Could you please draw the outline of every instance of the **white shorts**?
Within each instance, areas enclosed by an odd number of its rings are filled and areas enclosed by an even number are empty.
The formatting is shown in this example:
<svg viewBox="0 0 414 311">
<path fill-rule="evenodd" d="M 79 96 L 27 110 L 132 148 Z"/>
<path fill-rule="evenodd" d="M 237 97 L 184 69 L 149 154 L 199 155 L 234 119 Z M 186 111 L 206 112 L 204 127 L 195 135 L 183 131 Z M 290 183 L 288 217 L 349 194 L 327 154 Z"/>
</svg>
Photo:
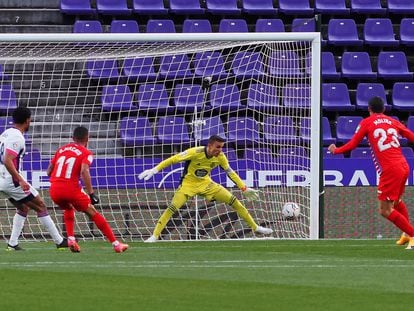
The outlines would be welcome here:
<svg viewBox="0 0 414 311">
<path fill-rule="evenodd" d="M 0 178 L 0 191 L 4 193 L 9 199 L 11 202 L 24 203 L 30 200 L 39 195 L 38 191 L 32 186 L 30 184 L 30 189 L 26 192 L 22 190 L 21 186 L 19 185 L 16 186 L 12 179 L 13 178 Z"/>
</svg>

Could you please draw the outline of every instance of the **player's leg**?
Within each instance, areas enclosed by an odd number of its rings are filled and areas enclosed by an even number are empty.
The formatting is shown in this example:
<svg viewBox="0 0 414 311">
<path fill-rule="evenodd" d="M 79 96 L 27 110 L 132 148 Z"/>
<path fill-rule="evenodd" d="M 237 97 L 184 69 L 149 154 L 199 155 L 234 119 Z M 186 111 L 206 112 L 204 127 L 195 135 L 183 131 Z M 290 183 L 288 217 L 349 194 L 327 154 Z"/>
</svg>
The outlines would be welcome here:
<svg viewBox="0 0 414 311">
<path fill-rule="evenodd" d="M 112 230 L 104 216 L 97 211 L 91 203 L 89 196 L 83 191 L 77 191 L 72 194 L 72 198 L 71 202 L 75 209 L 84 213 L 94 222 L 97 227 L 103 234 L 107 239 L 113 246 L 115 251 L 119 253 L 127 250 L 129 246 L 126 244 L 120 242 L 116 239 L 114 234 Z"/>
<path fill-rule="evenodd" d="M 25 206 L 36 211 L 38 218 L 39 222 L 45 227 L 51 236 L 56 245 L 58 249 L 63 249 L 67 248 L 67 240 L 63 238 L 57 229 L 55 224 L 48 213 L 46 206 L 36 189 L 31 186 L 28 192 L 24 192 L 21 187 L 17 187 L 11 182 L 8 193 L 18 206 L 20 205 Z"/>
<path fill-rule="evenodd" d="M 17 204 L 16 201 L 11 198 L 10 199 L 11 203 L 16 207 L 16 212 L 13 218 L 12 229 L 11 235 L 7 245 L 7 250 L 14 250 L 18 251 L 23 249 L 18 243 L 18 239 L 20 236 L 22 232 L 29 208 L 26 206 L 21 204 Z"/>
<path fill-rule="evenodd" d="M 145 240 L 146 243 L 156 242 L 170 219 L 187 201 L 190 198 L 186 191 L 185 186 L 182 185 L 177 191 L 174 195 L 171 202 L 167 208 L 163 213 L 158 220 L 153 232 L 152 236 Z"/>
<path fill-rule="evenodd" d="M 409 216 L 407 208 L 404 202 L 400 199 L 394 203 L 394 209 L 398 211 L 401 214 L 409 221 Z M 398 241 L 396 241 L 396 244 L 399 245 L 404 245 L 410 241 L 410 237 L 404 232 L 403 232 L 400 237 Z"/>
<path fill-rule="evenodd" d="M 256 223 L 251 215 L 244 205 L 233 195 L 224 187 L 216 183 L 212 182 L 207 188 L 203 195 L 209 200 L 214 200 L 230 205 L 237 213 L 248 225 L 255 232 L 262 234 L 271 234 L 274 230 L 267 228 L 261 226 Z"/>
</svg>

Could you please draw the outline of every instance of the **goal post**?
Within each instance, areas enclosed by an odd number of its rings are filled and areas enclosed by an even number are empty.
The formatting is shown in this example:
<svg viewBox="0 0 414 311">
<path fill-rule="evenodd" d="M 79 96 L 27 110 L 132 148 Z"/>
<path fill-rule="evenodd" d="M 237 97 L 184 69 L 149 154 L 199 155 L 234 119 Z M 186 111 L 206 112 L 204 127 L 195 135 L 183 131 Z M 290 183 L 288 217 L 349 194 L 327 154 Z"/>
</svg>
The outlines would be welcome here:
<svg viewBox="0 0 414 311">
<path fill-rule="evenodd" d="M 49 184 L 45 171 L 53 153 L 59 146 L 70 142 L 73 129 L 81 124 L 90 130 L 89 148 L 96 155 L 91 170 L 95 190 L 102 202 L 97 207 L 107 219 L 115 234 L 126 240 L 142 240 L 149 236 L 179 185 L 184 168 L 183 164 L 172 165 L 145 182 L 136 177 L 144 170 L 151 168 L 170 156 L 191 147 L 205 145 L 209 135 L 216 134 L 226 139 L 225 152 L 231 166 L 249 187 L 260 190 L 260 201 L 249 203 L 222 170 L 216 167 L 211 173 L 212 179 L 227 188 L 239 198 L 259 224 L 274 229 L 274 238 L 296 238 L 319 239 L 319 184 L 321 176 L 320 153 L 320 33 L 149 33 L 143 34 L 0 34 L 0 62 L 3 72 L 1 76 L 0 121 L 1 132 L 10 125 L 11 111 L 21 104 L 32 109 L 31 130 L 26 134 L 28 151 L 23 160 L 24 176 L 40 191 L 59 227 L 63 230 L 62 211 L 50 201 L 48 192 Z M 193 197 L 175 214 L 162 233 L 161 240 L 251 239 L 257 237 L 231 207 L 199 197 Z M 104 238 L 84 215 L 77 215 L 75 231 L 79 239 Z M 9 237 L 14 210 L 7 200 L 1 200 L 5 210 L 0 216 L 0 231 L 4 238 Z M 31 212 L 23 231 L 26 239 L 45 239 L 45 234 Z M 300 206 L 300 215 L 292 219 L 284 219 L 281 207 L 288 202 L 294 202 Z"/>
</svg>

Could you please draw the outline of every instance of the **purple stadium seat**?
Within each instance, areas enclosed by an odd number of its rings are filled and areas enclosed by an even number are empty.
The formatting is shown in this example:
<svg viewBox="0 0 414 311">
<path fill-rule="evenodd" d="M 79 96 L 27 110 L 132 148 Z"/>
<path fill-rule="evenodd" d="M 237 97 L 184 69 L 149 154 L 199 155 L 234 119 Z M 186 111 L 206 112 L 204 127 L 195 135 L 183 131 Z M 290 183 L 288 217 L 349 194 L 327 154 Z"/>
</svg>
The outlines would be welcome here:
<svg viewBox="0 0 414 311">
<path fill-rule="evenodd" d="M 395 40 L 395 37 L 392 23 L 390 19 L 386 18 L 366 18 L 364 26 L 364 38 L 365 44 L 375 46 L 398 46 L 399 42 L 398 40 Z"/>
<path fill-rule="evenodd" d="M 309 0 L 294 0 L 296 1 L 288 0 L 279 0 L 279 12 L 281 12 L 288 15 L 309 15 L 313 14 L 314 10 L 314 9 L 310 7 Z"/>
<path fill-rule="evenodd" d="M 255 32 L 285 32 L 285 28 L 284 24 L 281 19 L 257 19 L 255 27 Z"/>
<path fill-rule="evenodd" d="M 240 92 L 236 84 L 212 84 L 210 91 L 209 101 L 212 109 L 219 113 L 223 113 L 231 111 L 236 111 L 242 109 L 240 98 Z"/>
<path fill-rule="evenodd" d="M 394 84 L 392 92 L 392 104 L 394 109 L 402 111 L 413 111 L 414 107 L 414 83 L 412 82 L 398 82 Z"/>
<path fill-rule="evenodd" d="M 412 131 L 414 131 L 414 116 L 409 116 L 407 120 L 407 122 L 406 127 Z M 10 122 L 12 122 L 11 120 Z"/>
<path fill-rule="evenodd" d="M 156 79 L 157 75 L 154 68 L 153 61 L 153 57 L 145 57 L 141 58 L 129 58 L 125 59 L 123 65 L 122 70 L 122 74 L 131 80 L 136 81 L 153 81 Z"/>
<path fill-rule="evenodd" d="M 367 110 L 368 107 L 368 103 L 370 99 L 377 96 L 382 98 L 385 104 L 386 111 L 387 109 L 388 111 L 391 107 L 387 103 L 386 95 L 384 85 L 380 83 L 359 83 L 357 87 L 356 94 L 356 108 L 359 109 Z"/>
<path fill-rule="evenodd" d="M 3 64 L 0 64 L 0 82 L 6 80 L 10 79 L 9 78 L 9 76 L 5 73 Z"/>
<path fill-rule="evenodd" d="M 121 141 L 124 146 L 131 146 L 135 147 L 140 146 L 151 146 L 155 144 L 156 140 L 152 132 L 152 128 L 150 123 L 146 117 L 124 117 L 120 122 L 120 135 Z"/>
<path fill-rule="evenodd" d="M 232 71 L 236 78 L 240 80 L 249 79 L 247 78 L 260 79 L 264 74 L 264 70 L 263 61 L 259 52 L 242 51 L 235 54 L 231 65 Z"/>
<path fill-rule="evenodd" d="M 190 68 L 190 62 L 186 54 L 181 54 L 177 55 L 168 55 L 161 57 L 160 61 L 159 76 L 163 78 L 171 79 L 176 78 L 186 78 L 194 75 L 193 74 Z"/>
<path fill-rule="evenodd" d="M 275 51 L 271 53 L 268 60 L 269 74 L 273 76 L 282 77 L 298 77 L 304 74 L 300 69 L 300 65 L 298 56 L 295 51 L 284 50 L 286 51 Z"/>
<path fill-rule="evenodd" d="M 138 23 L 134 20 L 113 20 L 111 23 L 110 29 L 111 33 L 139 33 L 139 28 Z"/>
<path fill-rule="evenodd" d="M 351 103 L 347 85 L 344 83 L 322 83 L 322 109 L 329 111 L 352 111 L 356 109 Z"/>
<path fill-rule="evenodd" d="M 282 104 L 284 107 L 300 109 L 305 109 L 310 108 L 311 104 L 311 92 L 310 85 L 304 83 L 302 84 L 292 84 L 288 83 L 283 87 L 282 94 Z"/>
<path fill-rule="evenodd" d="M 371 148 L 369 147 L 357 147 L 351 151 L 350 156 L 352 158 L 372 158 Z"/>
<path fill-rule="evenodd" d="M 78 20 L 74 23 L 73 32 L 74 33 L 102 33 L 103 31 L 100 21 L 96 20 Z"/>
<path fill-rule="evenodd" d="M 102 92 L 101 100 L 102 104 L 102 110 L 106 112 L 111 112 L 130 111 L 138 109 L 133 104 L 133 96 L 128 86 L 126 85 L 107 85 L 103 87 Z"/>
<path fill-rule="evenodd" d="M 413 46 L 414 44 L 414 18 L 404 18 L 401 20 L 400 29 L 400 43 L 408 46 Z"/>
<path fill-rule="evenodd" d="M 342 56 L 342 62 L 341 67 L 342 77 L 354 79 L 375 79 L 378 75 L 372 71 L 371 61 L 368 52 L 344 52 Z"/>
<path fill-rule="evenodd" d="M 0 133 L 4 132 L 5 130 L 14 126 L 13 120 L 12 117 L 0 117 Z"/>
<path fill-rule="evenodd" d="M 166 19 L 161 20 L 157 19 L 158 20 L 148 20 L 147 25 L 146 32 L 149 33 L 174 33 L 176 32 L 174 23 L 172 20 Z"/>
<path fill-rule="evenodd" d="M 204 93 L 200 85 L 194 84 L 178 84 L 175 86 L 173 98 L 174 104 L 176 108 L 179 113 L 193 113 L 196 108 L 198 112 L 203 109 L 204 101 Z"/>
<path fill-rule="evenodd" d="M 276 15 L 278 10 L 273 7 L 273 0 L 243 0 L 242 3 L 243 12 L 248 14 L 257 15 Z"/>
<path fill-rule="evenodd" d="M 346 46 L 355 46 L 353 45 L 359 46 L 363 44 L 363 41 L 359 39 L 358 34 L 357 27 L 354 19 L 330 19 L 328 26 L 328 43 L 333 45 Z"/>
<path fill-rule="evenodd" d="M 91 8 L 91 5 L 89 0 L 61 0 L 60 3 L 60 12 L 65 13 L 63 14 L 84 15 L 88 15 L 96 13 L 96 10 Z"/>
<path fill-rule="evenodd" d="M 116 60 L 89 60 L 86 64 L 86 73 L 88 77 L 95 79 L 115 80 L 119 79 L 120 76 L 118 68 L 118 64 Z"/>
<path fill-rule="evenodd" d="M 289 116 L 271 116 L 264 119 L 263 131 L 264 139 L 268 142 L 274 144 L 282 144 L 280 145 L 289 144 L 295 144 L 299 143 L 300 139 L 296 133 L 296 128 L 291 117 Z"/>
<path fill-rule="evenodd" d="M 139 85 L 137 96 L 137 100 L 138 106 L 140 110 L 145 111 L 159 113 L 169 112 L 172 109 L 169 105 L 169 100 L 167 92 L 164 85 L 165 84 L 148 83 Z"/>
<path fill-rule="evenodd" d="M 329 151 L 328 148 L 323 148 L 322 152 L 323 156 L 323 158 L 340 158 L 340 159 L 344 158 L 344 154 L 334 154 Z"/>
<path fill-rule="evenodd" d="M 182 144 L 186 145 L 190 143 L 190 139 L 187 125 L 184 118 L 180 117 L 170 117 L 160 117 L 157 122 L 156 129 L 157 134 L 156 135 L 159 143 L 166 144 Z"/>
<path fill-rule="evenodd" d="M 323 78 L 332 79 L 339 79 L 341 75 L 342 74 L 338 72 L 336 68 L 336 64 L 334 56 L 332 52 L 322 52 L 321 55 L 321 66 L 322 76 Z M 307 70 L 310 69 L 310 66 L 306 66 Z M 310 74 L 310 72 L 307 73 Z"/>
<path fill-rule="evenodd" d="M 16 95 L 11 84 L 1 84 L 0 87 L 0 111 L 3 112 L 9 112 L 10 110 L 14 110 L 17 106 L 17 102 Z"/>
<path fill-rule="evenodd" d="M 350 13 L 350 9 L 346 8 L 345 0 L 315 0 L 315 12 L 321 13 L 324 14 L 335 14 L 346 15 Z"/>
<path fill-rule="evenodd" d="M 308 153 L 305 147 L 299 146 L 290 146 L 286 147 L 281 147 L 278 152 L 278 156 L 282 156 L 301 157 L 308 157 Z"/>
<path fill-rule="evenodd" d="M 206 3 L 207 11 L 212 14 L 220 15 L 224 15 L 229 14 L 236 15 L 240 14 L 241 10 L 237 7 L 237 0 L 206 0 Z"/>
<path fill-rule="evenodd" d="M 296 18 L 292 20 L 291 31 L 294 32 L 314 32 L 316 29 L 316 23 L 314 18 Z"/>
<path fill-rule="evenodd" d="M 277 169 L 277 158 L 269 148 L 246 148 L 244 151 L 243 158 L 245 161 L 248 168 L 256 170 L 268 170 Z"/>
<path fill-rule="evenodd" d="M 388 0 L 388 10 L 390 13 L 401 14 L 405 15 L 408 14 L 413 14 L 414 12 L 414 2 L 411 0 Z"/>
<path fill-rule="evenodd" d="M 233 161 L 238 159 L 236 151 L 232 148 L 223 148 L 222 151 L 226 156 L 229 161 Z"/>
<path fill-rule="evenodd" d="M 164 1 L 162 0 L 133 0 L 133 11 L 135 14 L 146 15 L 164 15 L 168 14 L 168 10 L 164 6 Z"/>
<path fill-rule="evenodd" d="M 219 28 L 219 32 L 248 32 L 248 28 L 247 23 L 245 19 L 223 19 L 220 21 Z"/>
<path fill-rule="evenodd" d="M 224 139 L 227 139 L 224 128 L 223 124 L 219 116 L 214 116 L 212 117 L 203 119 L 203 124 L 202 124 L 198 139 L 200 140 L 202 144 L 206 144 L 210 136 L 215 135 L 217 135 Z M 197 134 L 193 131 L 194 139 Z"/>
<path fill-rule="evenodd" d="M 207 33 L 212 32 L 212 29 L 210 21 L 206 19 L 202 19 L 198 20 L 194 19 L 186 19 L 183 24 L 183 28 L 182 32 L 185 33 Z"/>
<path fill-rule="evenodd" d="M 386 14 L 386 9 L 381 7 L 381 0 L 351 0 L 351 11 L 352 13 L 363 14 L 375 14 L 382 15 Z"/>
<path fill-rule="evenodd" d="M 408 80 L 406 79 L 412 80 L 413 76 L 413 72 L 409 72 L 407 59 L 405 53 L 400 51 L 386 52 L 383 51 L 379 53 L 377 62 L 378 68 L 378 77 L 385 78 L 383 79 Z"/>
<path fill-rule="evenodd" d="M 225 78 L 228 76 L 227 72 L 225 70 L 223 57 L 220 52 L 216 51 L 205 51 L 196 53 L 194 62 L 193 67 L 194 65 L 194 71 L 196 76 L 203 77 L 210 77 L 214 79 L 218 79 Z"/>
<path fill-rule="evenodd" d="M 200 7 L 200 3 L 199 0 L 169 0 L 170 6 L 170 13 L 179 14 L 189 15 L 194 14 L 192 15 L 199 14 L 204 14 L 205 10 L 205 9 Z"/>
<path fill-rule="evenodd" d="M 348 142 L 353 136 L 355 133 L 356 129 L 363 118 L 360 116 L 339 116 L 337 119 L 336 132 L 337 142 L 344 143 Z M 360 145 L 364 144 L 365 146 L 367 142 L 366 138 L 365 137 Z"/>
<path fill-rule="evenodd" d="M 253 118 L 247 117 L 230 117 L 228 121 L 227 130 L 227 137 L 229 143 L 234 143 L 238 146 L 251 146 L 257 144 L 260 140 L 258 123 Z"/>
<path fill-rule="evenodd" d="M 328 146 L 331 144 L 336 142 L 336 140 L 332 135 L 332 133 L 329 121 L 327 117 L 323 117 L 322 120 L 322 138 L 323 144 L 324 146 Z M 300 137 L 305 143 L 309 145 L 311 140 L 311 119 L 309 118 L 303 118 L 301 119 L 300 130 Z"/>
<path fill-rule="evenodd" d="M 127 0 L 96 0 L 96 5 L 98 13 L 106 15 L 130 15 L 132 11 L 132 10 L 128 8 L 127 4 Z"/>
<path fill-rule="evenodd" d="M 252 83 L 248 89 L 247 102 L 247 106 L 248 108 L 260 111 L 264 110 L 268 110 L 272 108 L 277 109 L 275 108 L 279 107 L 278 92 L 277 87 L 273 85 L 261 83 Z"/>
</svg>

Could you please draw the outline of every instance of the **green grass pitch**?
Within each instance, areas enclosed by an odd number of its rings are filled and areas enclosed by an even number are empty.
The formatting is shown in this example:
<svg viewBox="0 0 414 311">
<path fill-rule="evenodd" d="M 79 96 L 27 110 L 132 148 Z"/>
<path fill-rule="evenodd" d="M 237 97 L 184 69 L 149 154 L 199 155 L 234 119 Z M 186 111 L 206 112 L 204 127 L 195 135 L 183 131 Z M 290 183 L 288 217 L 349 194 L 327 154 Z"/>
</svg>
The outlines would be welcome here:
<svg viewBox="0 0 414 311">
<path fill-rule="evenodd" d="M 82 252 L 77 254 L 66 251 L 57 251 L 51 243 L 41 242 L 21 243 L 27 249 L 23 252 L 9 252 L 0 249 L 0 310 L 55 310 L 59 311 L 92 310 L 154 311 L 175 310 L 262 310 L 411 310 L 413 304 L 410 298 L 414 290 L 414 251 L 407 251 L 390 240 L 325 240 L 315 241 L 293 240 L 262 240 L 256 241 L 181 242 L 148 244 L 140 243 L 130 243 L 131 248 L 124 254 L 115 254 L 107 242 L 81 242 Z"/>
</svg>

